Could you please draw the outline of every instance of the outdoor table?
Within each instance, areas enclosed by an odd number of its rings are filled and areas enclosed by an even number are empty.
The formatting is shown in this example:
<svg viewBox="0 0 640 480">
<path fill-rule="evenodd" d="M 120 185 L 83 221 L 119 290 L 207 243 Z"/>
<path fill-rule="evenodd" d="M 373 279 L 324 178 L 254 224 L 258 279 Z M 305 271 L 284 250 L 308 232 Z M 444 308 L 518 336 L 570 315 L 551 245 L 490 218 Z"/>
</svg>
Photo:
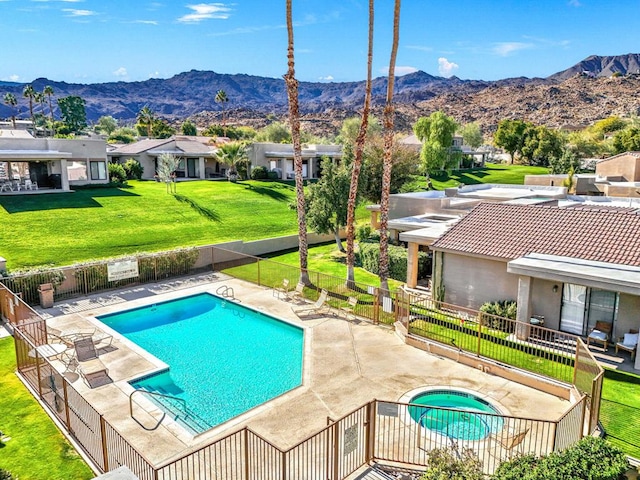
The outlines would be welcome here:
<svg viewBox="0 0 640 480">
<path fill-rule="evenodd" d="M 54 343 L 50 344 L 44 344 L 37 347 L 29 351 L 28 356 L 35 358 L 36 356 L 40 356 L 46 358 L 56 357 L 66 350 L 67 346 L 63 344 L 59 343 Z"/>
</svg>

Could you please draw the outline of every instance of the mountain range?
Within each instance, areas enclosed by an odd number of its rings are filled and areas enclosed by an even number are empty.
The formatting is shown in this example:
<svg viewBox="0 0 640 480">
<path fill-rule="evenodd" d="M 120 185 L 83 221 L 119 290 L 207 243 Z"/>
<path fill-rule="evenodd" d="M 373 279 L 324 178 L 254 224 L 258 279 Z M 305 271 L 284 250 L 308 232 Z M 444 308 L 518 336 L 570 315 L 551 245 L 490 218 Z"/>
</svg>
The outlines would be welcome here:
<svg viewBox="0 0 640 480">
<path fill-rule="evenodd" d="M 504 118 L 520 118 L 551 126 L 559 126 L 567 124 L 584 125 L 610 115 L 630 115 L 639 113 L 637 95 L 640 90 L 640 53 L 614 56 L 591 56 L 569 68 L 545 78 L 518 77 L 495 81 L 465 80 L 456 77 L 444 78 L 419 71 L 396 78 L 394 100 L 396 104 L 398 130 L 408 130 L 418 117 L 441 109 L 461 123 L 477 121 L 487 133 L 495 129 L 498 121 Z M 274 118 L 284 118 L 287 113 L 287 96 L 284 80 L 241 74 L 221 74 L 209 71 L 192 70 L 167 79 L 151 79 L 139 82 L 118 82 L 94 84 L 75 84 L 40 78 L 30 83 L 39 92 L 48 84 L 54 88 L 54 99 L 74 94 L 85 99 L 88 121 L 94 121 L 106 114 L 124 121 L 133 121 L 142 107 L 147 106 L 161 117 L 177 122 L 191 117 L 201 126 L 220 121 L 224 109 L 229 121 L 261 127 Z M 365 81 L 358 82 L 328 83 L 299 82 L 299 93 L 303 127 L 317 134 L 334 134 L 343 119 L 358 114 L 364 98 Z M 11 91 L 19 100 L 19 118 L 29 118 L 28 103 L 21 95 L 25 84 L 0 82 L 0 95 Z M 387 84 L 386 76 L 373 79 L 373 113 L 381 115 Z M 224 105 L 214 102 L 217 90 L 224 90 L 230 100 Z M 9 118 L 12 110 L 3 103 L 0 107 L 0 117 Z"/>
</svg>

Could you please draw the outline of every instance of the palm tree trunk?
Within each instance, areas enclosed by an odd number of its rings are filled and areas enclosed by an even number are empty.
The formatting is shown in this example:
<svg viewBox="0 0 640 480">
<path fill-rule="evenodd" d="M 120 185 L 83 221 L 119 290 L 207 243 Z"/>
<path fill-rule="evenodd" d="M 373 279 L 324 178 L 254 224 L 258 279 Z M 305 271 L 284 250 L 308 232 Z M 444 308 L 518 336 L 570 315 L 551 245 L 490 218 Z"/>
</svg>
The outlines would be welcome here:
<svg viewBox="0 0 640 480">
<path fill-rule="evenodd" d="M 380 256 L 379 273 L 381 293 L 386 297 L 389 293 L 388 281 L 389 271 L 388 242 L 388 222 L 392 161 L 392 154 L 394 131 L 394 114 L 393 95 L 395 75 L 395 67 L 399 37 L 399 25 L 401 0 L 395 0 L 393 38 L 392 48 L 389 65 L 388 81 L 386 103 L 384 111 L 384 142 L 382 187 L 380 209 Z"/>
<path fill-rule="evenodd" d="M 310 282 L 307 267 L 308 248 L 305 210 L 305 202 L 303 184 L 299 110 L 298 97 L 298 82 L 295 77 L 294 43 L 292 15 L 292 0 L 286 0 L 286 15 L 288 38 L 288 72 L 283 76 L 286 84 L 289 103 L 289 118 L 292 136 L 294 160 L 294 167 L 296 190 L 297 212 L 299 231 L 299 242 L 300 282 L 308 285 Z"/>
<path fill-rule="evenodd" d="M 346 227 L 347 239 L 347 256 L 346 260 L 347 266 L 347 286 L 353 285 L 355 280 L 354 276 L 355 256 L 354 246 L 355 232 L 355 213 L 360 171 L 361 170 L 364 147 L 368 125 L 368 120 L 370 108 L 371 94 L 372 69 L 373 47 L 374 19 L 374 0 L 369 0 L 368 54 L 367 73 L 367 78 L 364 103 L 360 128 L 356 141 L 355 157 L 352 167 L 352 171 L 347 210 L 347 223 Z"/>
</svg>

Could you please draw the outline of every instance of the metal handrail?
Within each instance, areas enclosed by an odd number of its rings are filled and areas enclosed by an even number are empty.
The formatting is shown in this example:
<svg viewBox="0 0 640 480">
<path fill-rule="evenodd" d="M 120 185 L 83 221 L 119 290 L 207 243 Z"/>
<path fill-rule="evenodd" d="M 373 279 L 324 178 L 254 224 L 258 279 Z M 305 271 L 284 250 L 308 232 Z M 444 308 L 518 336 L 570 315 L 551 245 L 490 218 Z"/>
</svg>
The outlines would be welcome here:
<svg viewBox="0 0 640 480">
<path fill-rule="evenodd" d="M 181 398 L 174 396 L 146 390 L 142 389 L 135 389 L 129 396 L 130 416 L 141 426 L 146 429 L 133 415 L 133 395 L 137 393 L 143 393 L 147 394 L 179 401 L 183 404 L 184 410 L 186 413 L 188 408 L 185 400 Z M 163 414 L 158 423 L 152 430 L 158 427 L 166 415 L 166 411 L 163 410 Z"/>
</svg>

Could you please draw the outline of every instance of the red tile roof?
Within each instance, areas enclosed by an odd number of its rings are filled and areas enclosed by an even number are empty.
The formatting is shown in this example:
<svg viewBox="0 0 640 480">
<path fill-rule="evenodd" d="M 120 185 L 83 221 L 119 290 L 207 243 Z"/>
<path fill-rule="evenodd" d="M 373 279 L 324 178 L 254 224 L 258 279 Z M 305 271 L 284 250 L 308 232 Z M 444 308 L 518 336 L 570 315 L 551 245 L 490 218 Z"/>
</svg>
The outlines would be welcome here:
<svg viewBox="0 0 640 480">
<path fill-rule="evenodd" d="M 640 216 L 634 213 L 617 211 L 550 207 L 543 206 L 512 205 L 497 203 L 481 203 L 457 223 L 432 245 L 433 249 L 511 260 L 530 253 L 537 253 L 571 257 L 594 261 L 640 266 Z"/>
</svg>

